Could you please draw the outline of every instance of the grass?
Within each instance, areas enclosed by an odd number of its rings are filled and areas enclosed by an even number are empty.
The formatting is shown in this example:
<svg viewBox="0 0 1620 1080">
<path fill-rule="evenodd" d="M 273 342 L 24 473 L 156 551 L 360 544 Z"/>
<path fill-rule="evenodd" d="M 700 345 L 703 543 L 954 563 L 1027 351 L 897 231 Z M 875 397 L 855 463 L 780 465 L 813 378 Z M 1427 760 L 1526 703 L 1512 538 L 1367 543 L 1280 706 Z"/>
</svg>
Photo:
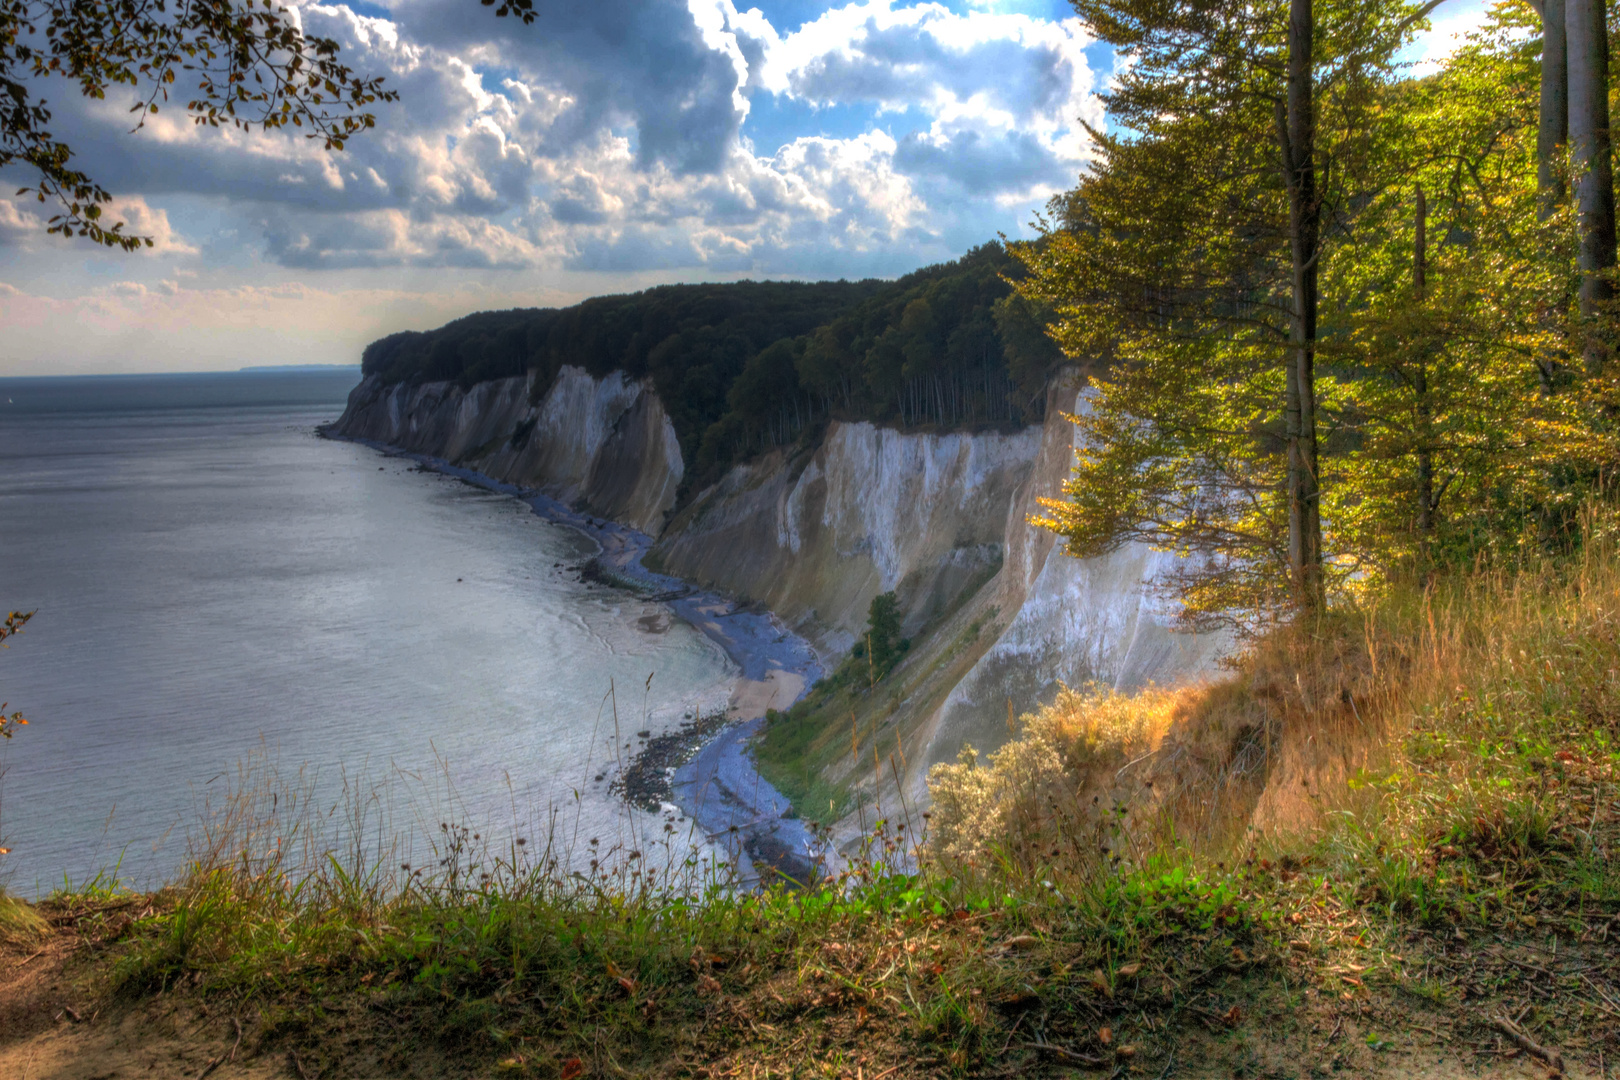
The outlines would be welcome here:
<svg viewBox="0 0 1620 1080">
<path fill-rule="evenodd" d="M 34 908 L 26 902 L 0 891 L 0 941 L 12 943 L 25 943 L 37 940 L 47 931 L 47 924 Z"/>
<path fill-rule="evenodd" d="M 762 776 L 789 800 L 797 814 L 812 821 L 838 821 L 880 786 L 889 766 L 881 760 L 896 751 L 906 732 L 907 724 L 923 720 L 947 690 L 951 680 L 937 678 L 942 668 L 960 662 L 998 613 L 993 607 L 944 641 L 929 640 L 932 633 L 949 624 L 948 613 L 920 635 L 918 648 L 909 647 L 893 670 L 874 680 L 864 655 L 847 657 L 837 670 L 820 680 L 805 697 L 786 710 L 769 710 L 766 724 L 754 747 L 754 758 Z M 880 746 L 876 780 L 868 787 L 867 757 Z M 925 700 L 916 701 L 920 689 L 931 694 Z"/>
<path fill-rule="evenodd" d="M 604 852 L 586 874 L 548 837 L 499 849 L 464 827 L 442 822 L 428 868 L 409 867 L 290 828 L 246 778 L 202 834 L 194 865 L 175 887 L 148 896 L 60 893 L 36 908 L 77 943 L 102 998 L 126 1009 L 192 1009 L 198 1017 L 251 1019 L 247 1054 L 295 1054 L 305 1075 L 805 1076 L 1005 1075 L 1099 1067 L 1114 1075 L 1408 1075 L 1420 1060 L 1487 1066 L 1523 1052 L 1506 1029 L 1593 1072 L 1620 1052 L 1620 561 L 1596 538 L 1579 555 L 1510 572 L 1476 573 L 1260 641 L 1226 677 L 1201 686 L 1128 695 L 1081 687 L 1025 721 L 1023 736 L 999 752 L 937 772 L 928 834 L 881 821 L 841 876 L 811 889 L 737 892 L 721 867 L 685 856 L 677 844 Z"/>
</svg>

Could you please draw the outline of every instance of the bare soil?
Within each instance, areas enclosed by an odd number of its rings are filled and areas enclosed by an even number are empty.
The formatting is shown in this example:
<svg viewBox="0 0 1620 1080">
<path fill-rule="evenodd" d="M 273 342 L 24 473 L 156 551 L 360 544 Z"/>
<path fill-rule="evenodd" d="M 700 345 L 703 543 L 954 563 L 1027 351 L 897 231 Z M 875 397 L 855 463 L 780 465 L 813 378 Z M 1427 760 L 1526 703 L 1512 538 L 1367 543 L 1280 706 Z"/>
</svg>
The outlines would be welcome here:
<svg viewBox="0 0 1620 1080">
<path fill-rule="evenodd" d="M 839 978 L 859 975 L 916 945 L 1006 966 L 1038 986 L 1062 965 L 1063 947 L 999 942 L 994 924 L 943 927 L 910 939 L 880 927 L 859 951 L 835 942 L 774 970 L 756 965 L 699 979 L 689 1002 L 648 1002 L 649 1015 L 663 1010 L 668 1025 L 636 1060 L 580 1053 L 581 1033 L 521 1039 L 503 1049 L 446 1041 L 441 1023 L 446 1006 L 351 992 L 242 1001 L 187 984 L 134 998 L 110 991 L 134 898 L 115 909 L 43 909 L 53 926 L 42 939 L 0 944 L 0 1076 L 9 1080 L 112 1080 L 116 1078 L 385 1078 L 653 1076 L 762 1079 L 769 1075 L 885 1080 L 937 1076 L 1243 1077 L 1247 1078 L 1611 1078 L 1620 1059 L 1620 1020 L 1608 1004 L 1620 979 L 1620 920 L 1598 920 L 1576 941 L 1487 934 L 1462 940 L 1453 932 L 1412 935 L 1404 956 L 1361 970 L 1349 949 L 1315 955 L 1237 956 L 1190 977 L 1183 966 L 1139 973 L 1107 995 L 1080 1000 L 1080 1017 L 1054 1018 L 1039 995 L 1014 993 L 971 1004 L 991 1032 L 970 1055 L 941 1049 L 949 1040 L 919 1041 L 913 1017 L 884 994 L 851 995 Z M 1540 1047 L 1562 1057 L 1563 1072 L 1503 1035 L 1496 1018 L 1518 1019 Z"/>
</svg>

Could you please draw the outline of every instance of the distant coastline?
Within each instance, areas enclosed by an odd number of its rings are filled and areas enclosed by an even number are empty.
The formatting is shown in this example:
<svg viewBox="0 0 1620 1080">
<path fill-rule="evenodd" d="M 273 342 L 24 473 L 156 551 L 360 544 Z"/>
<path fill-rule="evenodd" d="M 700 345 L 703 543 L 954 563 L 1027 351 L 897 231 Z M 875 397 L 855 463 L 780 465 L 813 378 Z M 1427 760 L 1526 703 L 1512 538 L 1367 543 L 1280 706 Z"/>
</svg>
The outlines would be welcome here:
<svg viewBox="0 0 1620 1080">
<path fill-rule="evenodd" d="M 235 370 L 240 373 L 281 373 L 358 371 L 361 366 L 357 363 L 352 364 L 303 364 L 281 365 L 262 365 L 246 366 Z"/>
</svg>

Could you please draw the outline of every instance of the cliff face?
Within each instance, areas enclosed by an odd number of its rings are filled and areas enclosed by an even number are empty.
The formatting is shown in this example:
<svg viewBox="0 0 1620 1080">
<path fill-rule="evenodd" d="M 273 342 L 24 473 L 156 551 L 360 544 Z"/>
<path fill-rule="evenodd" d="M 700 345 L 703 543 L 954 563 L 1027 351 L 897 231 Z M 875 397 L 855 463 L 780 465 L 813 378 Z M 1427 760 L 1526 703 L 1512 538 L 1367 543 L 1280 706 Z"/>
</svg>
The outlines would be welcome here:
<svg viewBox="0 0 1620 1080">
<path fill-rule="evenodd" d="M 466 391 L 447 383 L 387 387 L 370 377 L 356 389 L 334 432 L 434 455 L 519 486 L 535 488 L 658 537 L 649 560 L 665 571 L 769 606 L 815 645 L 832 667 L 864 629 L 870 600 L 880 592 L 896 590 L 914 647 L 871 704 L 873 732 L 902 746 L 908 796 L 921 795 L 928 766 L 955 758 L 965 744 L 992 750 L 1008 738 L 1008 711 L 1022 712 L 1055 697 L 1058 682 L 1101 681 L 1125 689 L 1205 674 L 1227 643 L 1222 637 L 1177 634 L 1142 583 L 1167 570 L 1169 556 L 1132 545 L 1102 559 L 1078 560 L 1063 553 L 1054 535 L 1027 524 L 1040 496 L 1057 496 L 1072 467 L 1075 430 L 1060 414 L 1084 407 L 1076 381 L 1060 378 L 1050 389 L 1046 423 L 1017 432 L 907 434 L 862 423 L 832 425 L 814 450 L 779 451 L 734 468 L 670 519 L 684 467 L 673 428 L 651 386 L 615 375 L 599 379 L 567 367 L 535 405 L 526 379 L 488 382 Z M 853 784 L 868 767 L 848 760 L 830 768 Z"/>
<path fill-rule="evenodd" d="M 386 386 L 373 375 L 352 390 L 345 413 L 330 429 L 336 435 L 367 440 L 435 456 L 520 487 L 541 489 L 561 500 L 656 535 L 673 507 L 684 468 L 674 429 L 650 385 L 626 380 L 619 372 L 597 380 L 578 368 L 564 366 L 540 401 L 531 405 L 531 379 L 515 378 L 477 384 L 465 391 L 452 382 Z"/>
<path fill-rule="evenodd" d="M 907 798 L 922 798 L 928 767 L 955 759 L 965 744 L 992 751 L 1009 737 L 1008 709 L 1018 714 L 1055 698 L 1059 681 L 1073 686 L 1096 680 L 1124 689 L 1194 678 L 1210 671 L 1227 642 L 1222 636 L 1178 634 L 1144 583 L 1168 570 L 1171 557 L 1134 544 L 1104 558 L 1081 560 L 1065 555 L 1055 534 L 1028 524 L 1041 498 L 1058 496 L 1073 464 L 1075 428 L 1060 415 L 1083 407 L 1078 382 L 1065 376 L 1050 387 L 1046 423 L 1017 433 L 905 434 L 863 424 L 833 425 L 817 450 L 792 458 L 778 453 L 737 468 L 681 511 L 653 551 L 667 571 L 768 604 L 836 663 L 865 625 L 868 606 L 878 592 L 896 590 L 914 646 L 858 726 L 884 744 L 902 746 Z M 848 760 L 832 766 L 833 777 L 866 787 L 871 763 Z"/>
<path fill-rule="evenodd" d="M 828 654 L 845 653 L 865 626 L 869 603 L 878 593 L 894 590 L 900 595 L 907 634 L 933 623 L 994 574 L 1001 564 L 1007 506 L 1028 478 L 1039 441 L 1038 427 L 1014 434 L 908 435 L 866 424 L 833 424 L 815 452 L 790 458 L 778 453 L 733 469 L 720 483 L 703 492 L 674 521 L 653 552 L 668 572 L 764 602 Z"/>
<path fill-rule="evenodd" d="M 1028 476 L 1008 507 L 1004 536 L 1005 564 L 982 601 L 997 612 L 999 632 L 925 720 L 917 737 L 917 779 L 934 763 L 953 760 L 967 743 L 984 750 L 1006 741 L 1008 701 L 1018 713 L 1054 698 L 1058 681 L 1073 686 L 1095 680 L 1125 691 L 1151 683 L 1169 684 L 1208 674 L 1230 643 L 1225 635 L 1172 632 L 1172 616 L 1144 585 L 1171 570 L 1175 557 L 1135 543 L 1104 557 L 1083 560 L 1066 555 L 1057 535 L 1027 523 L 1040 509 L 1037 498 L 1058 496 L 1074 462 L 1076 429 L 1059 414 L 1079 412 L 1084 406 L 1077 383 L 1065 377 L 1050 387 L 1047 417 Z"/>
</svg>

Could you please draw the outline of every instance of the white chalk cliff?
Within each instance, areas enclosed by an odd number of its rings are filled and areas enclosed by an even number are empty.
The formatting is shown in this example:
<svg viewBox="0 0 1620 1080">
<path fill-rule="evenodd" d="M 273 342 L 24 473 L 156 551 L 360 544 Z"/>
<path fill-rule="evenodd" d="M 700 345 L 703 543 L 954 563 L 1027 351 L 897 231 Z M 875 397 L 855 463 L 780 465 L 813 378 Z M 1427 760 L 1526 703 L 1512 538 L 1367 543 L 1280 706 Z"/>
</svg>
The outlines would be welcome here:
<svg viewBox="0 0 1620 1080">
<path fill-rule="evenodd" d="M 658 398 L 645 381 L 630 381 L 617 372 L 598 380 L 577 367 L 564 366 L 544 394 L 535 401 L 533 376 L 478 383 L 466 390 L 451 382 L 386 385 L 371 375 L 352 391 L 345 412 L 331 432 L 438 457 L 516 486 L 541 490 L 565 502 L 656 536 L 674 506 L 684 467 L 675 431 Z"/>
<path fill-rule="evenodd" d="M 1060 415 L 1078 408 L 1079 384 L 1067 375 L 1052 383 L 1046 422 L 1017 432 L 906 433 L 863 423 L 833 423 L 815 448 L 775 452 L 736 467 L 674 512 L 684 467 L 673 427 L 651 386 L 615 374 L 601 380 L 567 366 L 538 401 L 521 377 L 462 388 L 448 383 L 385 386 L 373 377 L 358 386 L 334 432 L 437 456 L 525 488 L 536 488 L 657 537 L 650 560 L 669 573 L 770 606 L 835 664 L 864 627 L 869 603 L 880 592 L 896 590 L 915 647 L 895 675 L 881 723 L 904 752 L 904 788 L 921 796 L 927 767 L 955 757 L 965 743 L 990 750 L 1008 738 L 1007 715 L 1052 700 L 1059 684 L 1099 680 L 1122 689 L 1175 682 L 1207 672 L 1226 643 L 1222 638 L 1177 633 L 1143 584 L 1165 568 L 1168 555 L 1131 545 L 1105 558 L 1082 560 L 1064 554 L 1055 535 L 1027 524 L 1040 496 L 1056 496 L 1072 465 L 1075 429 Z M 852 761 L 836 767 L 855 780 L 859 766 Z"/>
</svg>

